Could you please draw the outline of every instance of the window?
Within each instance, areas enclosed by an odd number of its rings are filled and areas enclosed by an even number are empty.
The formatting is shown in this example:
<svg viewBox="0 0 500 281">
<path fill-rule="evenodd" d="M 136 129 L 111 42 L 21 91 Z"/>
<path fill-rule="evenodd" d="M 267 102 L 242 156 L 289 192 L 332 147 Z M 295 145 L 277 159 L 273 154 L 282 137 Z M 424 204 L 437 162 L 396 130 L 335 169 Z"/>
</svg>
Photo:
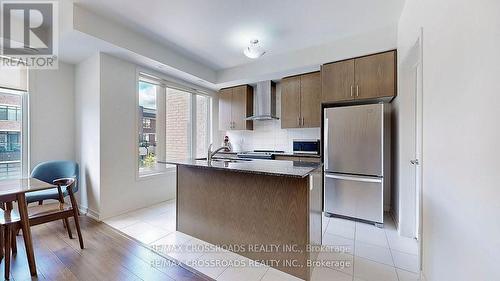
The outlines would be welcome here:
<svg viewBox="0 0 500 281">
<path fill-rule="evenodd" d="M 199 158 L 206 157 L 207 151 L 211 140 L 210 137 L 210 98 L 206 96 L 198 95 L 196 97 L 196 138 L 195 136 L 196 144 L 196 157 Z"/>
<path fill-rule="evenodd" d="M 0 131 L 0 151 L 6 151 L 11 152 L 16 151 L 20 152 L 20 132 L 12 132 Z"/>
<path fill-rule="evenodd" d="M 157 118 L 157 97 L 159 90 L 158 86 L 147 82 L 139 81 L 139 100 L 138 109 L 139 113 L 138 140 L 139 138 L 138 147 L 138 161 L 139 173 L 142 174 L 154 173 L 157 169 L 157 144 L 154 137 L 153 138 L 149 137 L 156 134 L 156 129 L 151 122 Z"/>
<path fill-rule="evenodd" d="M 6 179 L 19 178 L 22 176 L 23 159 L 26 154 L 23 148 L 24 125 L 22 117 L 23 99 L 27 94 L 24 92 L 4 89 L 0 87 L 0 180 Z"/>
<path fill-rule="evenodd" d="M 0 105 L 0 120 L 9 121 L 21 121 L 21 109 L 17 106 L 12 106 Z"/>
<path fill-rule="evenodd" d="M 167 88 L 166 95 L 167 93 L 166 102 L 166 159 L 176 159 L 189 158 L 191 153 L 190 146 L 191 106 L 191 93 L 171 88 Z"/>
<path fill-rule="evenodd" d="M 139 80 L 139 131 L 139 164 L 138 172 L 140 177 L 161 172 L 167 166 L 155 164 L 157 160 L 166 159 L 175 159 L 201 157 L 206 157 L 206 152 L 211 139 L 210 129 L 211 115 L 211 98 L 191 90 L 178 87 L 160 79 L 155 79 L 140 75 Z"/>
<path fill-rule="evenodd" d="M 150 129 L 151 127 L 151 119 L 148 118 L 144 118 L 143 121 L 143 128 L 144 128 L 147 129 L 145 128 Z"/>
</svg>

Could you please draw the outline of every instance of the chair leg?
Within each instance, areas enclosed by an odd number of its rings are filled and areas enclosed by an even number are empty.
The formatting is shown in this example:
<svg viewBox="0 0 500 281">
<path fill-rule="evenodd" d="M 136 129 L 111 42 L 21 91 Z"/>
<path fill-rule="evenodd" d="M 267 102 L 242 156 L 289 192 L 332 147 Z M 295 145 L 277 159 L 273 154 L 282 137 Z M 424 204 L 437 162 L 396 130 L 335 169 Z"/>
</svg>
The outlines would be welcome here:
<svg viewBox="0 0 500 281">
<path fill-rule="evenodd" d="M 11 232 L 11 241 L 12 255 L 17 254 L 17 247 L 16 230 L 17 232 L 16 228 L 9 228 L 9 230 L 7 231 Z"/>
<path fill-rule="evenodd" d="M 4 231 L 4 235 L 5 259 L 5 265 L 4 276 L 6 280 L 9 280 L 10 276 L 10 269 L 11 249 L 11 240 L 12 232 L 10 228 L 5 226 Z"/>
<path fill-rule="evenodd" d="M 79 220 L 78 206 L 73 192 L 71 188 L 69 188 L 68 191 L 72 207 L 74 218 L 76 228 L 80 246 L 81 249 L 84 249 L 84 245 L 80 227 Z"/>
<path fill-rule="evenodd" d="M 62 210 L 64 209 L 64 199 L 61 188 L 62 187 L 58 186 L 58 190 L 59 204 L 59 209 Z M 70 227 L 68 218 L 65 218 L 61 221 L 63 221 L 63 227 L 67 229 L 68 235 L 70 239 L 73 239 L 71 229 Z"/>
<path fill-rule="evenodd" d="M 65 225 L 66 230 L 67 228 L 68 235 L 70 239 L 73 239 L 72 232 L 70 227 L 68 218 L 64 218 L 63 221 L 63 225 Z"/>
</svg>

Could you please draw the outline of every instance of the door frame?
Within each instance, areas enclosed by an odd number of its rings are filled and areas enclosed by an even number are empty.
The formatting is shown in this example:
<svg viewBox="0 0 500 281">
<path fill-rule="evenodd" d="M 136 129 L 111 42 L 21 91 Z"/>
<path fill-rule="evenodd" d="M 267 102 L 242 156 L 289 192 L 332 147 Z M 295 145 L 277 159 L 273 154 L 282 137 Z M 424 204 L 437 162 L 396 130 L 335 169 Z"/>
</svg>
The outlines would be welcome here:
<svg viewBox="0 0 500 281">
<path fill-rule="evenodd" d="M 416 84 L 414 101 L 415 115 L 414 133 L 415 141 L 414 154 L 416 162 L 415 167 L 415 188 L 416 224 L 415 228 L 416 232 L 418 247 L 419 271 L 422 272 L 423 232 L 422 226 L 423 216 L 423 135 L 423 97 L 424 99 L 423 87 L 423 28 L 420 28 L 418 36 L 415 43 L 409 52 L 415 54 L 416 58 L 411 67 L 416 70 L 415 73 L 416 77 L 415 82 Z"/>
<path fill-rule="evenodd" d="M 407 165 L 411 173 L 407 174 L 409 186 L 407 197 L 410 201 L 404 201 L 412 205 L 407 205 L 409 208 L 407 214 L 413 213 L 412 218 L 414 218 L 410 225 L 406 225 L 404 231 L 405 234 L 417 239 L 419 269 L 421 272 L 422 266 L 422 251 L 423 231 L 422 227 L 423 215 L 422 211 L 423 209 L 423 156 L 423 72 L 423 29 L 420 28 L 412 45 L 401 62 L 399 71 L 404 71 L 405 77 L 411 77 L 412 82 L 405 84 L 405 89 L 410 95 L 409 107 L 412 111 L 412 122 L 407 125 L 411 127 L 411 137 L 412 143 L 409 151 L 410 161 L 406 162 L 408 158 L 403 158 L 403 165 Z M 398 231 L 402 236 L 402 229 L 398 226 Z M 403 77 L 402 73 L 399 77 Z"/>
<path fill-rule="evenodd" d="M 420 90 L 417 89 L 416 94 L 417 94 L 416 101 L 416 140 L 417 159 L 419 159 L 419 163 L 417 166 L 417 170 L 416 177 L 418 181 L 417 188 L 417 204 L 418 208 L 417 219 L 418 248 L 419 266 L 419 270 L 422 275 L 423 255 L 422 257 L 423 249 L 423 227 L 422 229 L 423 221 L 423 165 L 424 161 L 423 152 L 423 124 L 424 126 L 423 117 L 424 84 L 423 79 L 424 70 L 423 51 L 423 28 L 421 27 L 419 31 L 419 36 L 418 40 L 419 48 L 419 59 L 420 67 L 418 71 L 417 88 L 419 85 Z"/>
</svg>

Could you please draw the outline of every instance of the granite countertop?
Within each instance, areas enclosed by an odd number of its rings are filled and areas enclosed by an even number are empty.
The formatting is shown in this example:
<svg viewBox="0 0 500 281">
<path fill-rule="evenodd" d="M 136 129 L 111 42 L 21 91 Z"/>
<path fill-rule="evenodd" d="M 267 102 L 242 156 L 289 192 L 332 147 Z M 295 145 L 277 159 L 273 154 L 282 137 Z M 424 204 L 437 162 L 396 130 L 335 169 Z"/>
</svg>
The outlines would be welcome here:
<svg viewBox="0 0 500 281">
<path fill-rule="evenodd" d="M 170 164 L 220 170 L 226 170 L 245 173 L 256 174 L 279 176 L 303 178 L 307 176 L 317 169 L 321 167 L 321 163 L 300 162 L 296 161 L 272 160 L 232 160 L 236 162 L 212 161 L 210 165 L 208 164 L 207 160 L 198 160 L 191 158 L 187 159 L 181 159 L 158 161 L 158 163 L 165 164 Z"/>
<path fill-rule="evenodd" d="M 321 156 L 316 154 L 299 154 L 291 152 L 286 152 L 282 153 L 274 153 L 275 155 L 280 156 L 285 156 L 302 157 L 319 158 L 321 158 Z"/>
<path fill-rule="evenodd" d="M 272 153 L 275 154 L 277 156 L 286 156 L 301 157 L 320 158 L 321 158 L 321 156 L 316 154 L 299 154 L 291 152 L 284 152 L 280 153 Z M 228 152 L 220 151 L 222 152 L 218 152 L 218 154 L 235 155 L 242 152 L 234 151 L 232 151 Z"/>
</svg>

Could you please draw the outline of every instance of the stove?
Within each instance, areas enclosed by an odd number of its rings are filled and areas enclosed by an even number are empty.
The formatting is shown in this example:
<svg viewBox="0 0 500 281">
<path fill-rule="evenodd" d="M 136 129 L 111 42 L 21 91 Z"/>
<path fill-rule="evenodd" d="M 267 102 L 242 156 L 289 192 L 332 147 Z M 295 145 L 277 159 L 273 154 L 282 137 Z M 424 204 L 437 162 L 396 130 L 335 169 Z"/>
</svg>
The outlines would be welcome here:
<svg viewBox="0 0 500 281">
<path fill-rule="evenodd" d="M 236 155 L 240 158 L 257 159 L 266 159 L 270 160 L 275 159 L 275 154 L 278 153 L 284 153 L 284 151 L 268 150 L 256 150 L 252 151 L 239 153 Z"/>
</svg>

